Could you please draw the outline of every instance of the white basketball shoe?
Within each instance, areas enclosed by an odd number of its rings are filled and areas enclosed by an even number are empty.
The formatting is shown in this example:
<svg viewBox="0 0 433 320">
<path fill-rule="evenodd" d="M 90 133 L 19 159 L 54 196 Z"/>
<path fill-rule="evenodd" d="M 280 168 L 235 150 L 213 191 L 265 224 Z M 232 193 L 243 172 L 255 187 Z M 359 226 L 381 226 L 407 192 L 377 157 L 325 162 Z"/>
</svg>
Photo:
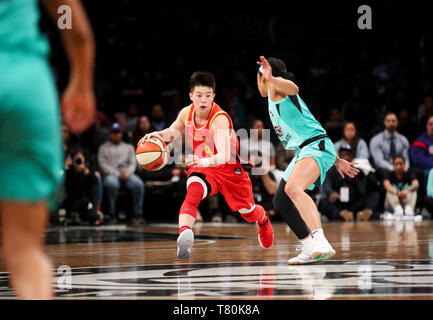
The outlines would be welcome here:
<svg viewBox="0 0 433 320">
<path fill-rule="evenodd" d="M 305 264 L 310 263 L 317 262 L 321 260 L 328 259 L 335 255 L 336 253 L 335 251 L 329 243 L 324 237 L 320 239 L 319 237 L 316 237 L 304 242 L 296 248 L 296 251 L 301 251 L 301 253 L 297 256 L 288 260 L 288 264 L 292 265 L 293 264 Z"/>
<path fill-rule="evenodd" d="M 177 243 L 178 250 L 177 251 L 177 256 L 180 258 L 185 259 L 189 258 L 191 253 L 191 249 L 190 249 L 194 241 L 194 235 L 192 230 L 190 229 L 186 229 L 178 236 Z"/>
</svg>

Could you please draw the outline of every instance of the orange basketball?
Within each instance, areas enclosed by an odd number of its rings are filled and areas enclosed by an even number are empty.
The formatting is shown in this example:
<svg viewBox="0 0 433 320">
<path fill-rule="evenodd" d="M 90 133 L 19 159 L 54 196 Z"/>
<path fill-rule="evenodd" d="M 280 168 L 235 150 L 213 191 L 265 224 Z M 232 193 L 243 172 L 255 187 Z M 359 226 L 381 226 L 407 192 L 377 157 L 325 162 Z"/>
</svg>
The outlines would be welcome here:
<svg viewBox="0 0 433 320">
<path fill-rule="evenodd" d="M 147 170 L 151 171 L 155 171 L 159 170 L 164 167 L 167 163 L 169 156 L 169 149 L 163 141 L 156 137 L 151 137 L 148 141 L 138 145 L 136 151 L 136 158 L 141 167 Z"/>
</svg>

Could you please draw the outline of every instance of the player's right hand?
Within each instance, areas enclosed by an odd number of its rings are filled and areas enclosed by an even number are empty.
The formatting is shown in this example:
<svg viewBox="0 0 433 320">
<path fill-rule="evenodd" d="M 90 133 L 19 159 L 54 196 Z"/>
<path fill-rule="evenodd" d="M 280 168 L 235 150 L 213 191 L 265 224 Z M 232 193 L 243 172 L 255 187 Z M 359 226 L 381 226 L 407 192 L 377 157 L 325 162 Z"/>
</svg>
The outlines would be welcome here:
<svg viewBox="0 0 433 320">
<path fill-rule="evenodd" d="M 156 132 L 152 132 L 147 134 L 141 138 L 137 144 L 138 145 L 144 143 L 144 142 L 149 140 L 152 136 L 155 137 L 159 138 L 161 141 L 165 141 L 164 140 L 158 131 L 154 131 Z"/>
<path fill-rule="evenodd" d="M 91 88 L 81 88 L 78 86 L 73 84 L 69 84 L 62 95 L 61 105 L 63 120 L 73 134 L 78 134 L 88 129 L 92 124 L 94 122 L 96 110 L 95 104 L 96 105 L 94 93 Z"/>
</svg>

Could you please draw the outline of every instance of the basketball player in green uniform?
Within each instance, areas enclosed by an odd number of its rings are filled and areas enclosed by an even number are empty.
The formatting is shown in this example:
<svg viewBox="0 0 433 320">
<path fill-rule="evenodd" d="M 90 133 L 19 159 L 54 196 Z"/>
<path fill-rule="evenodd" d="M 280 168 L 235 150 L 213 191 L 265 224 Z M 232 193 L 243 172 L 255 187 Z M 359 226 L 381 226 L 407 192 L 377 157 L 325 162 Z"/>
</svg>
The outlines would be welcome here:
<svg viewBox="0 0 433 320">
<path fill-rule="evenodd" d="M 315 203 L 305 191 L 307 189 L 311 190 L 316 186 L 321 186 L 329 169 L 334 165 L 342 176 L 354 177 L 359 171 L 351 166 L 355 164 L 341 159 L 337 156 L 332 142 L 321 125 L 313 116 L 306 105 L 298 94 L 299 89 L 293 81 L 293 75 L 287 72 L 285 64 L 282 60 L 274 58 L 268 60 L 261 56 L 258 63 L 260 67 L 257 76 L 258 88 L 262 97 L 268 97 L 269 114 L 275 130 L 280 140 L 286 149 L 296 150 L 296 155 L 285 171 L 282 180 L 273 199 L 275 209 L 292 229 L 301 242 L 301 253 L 296 257 L 288 260 L 288 264 L 303 264 L 330 258 L 336 253 L 324 235 L 319 214 Z"/>
<path fill-rule="evenodd" d="M 0 214 L 2 229 L 2 247 L 6 265 L 10 273 L 11 284 L 18 297 L 22 299 L 48 299 L 53 296 L 52 283 L 52 265 L 44 251 L 44 234 L 48 218 L 48 206 L 53 203 L 57 189 L 62 182 L 63 155 L 60 131 L 60 113 L 57 92 L 48 61 L 49 43 L 38 30 L 39 12 L 37 0 L 0 0 L 0 199 Z M 43 0 L 42 4 L 56 24 L 60 16 L 57 12 L 60 5 L 67 5 L 71 8 L 72 29 L 60 30 L 61 36 L 70 64 L 70 80 L 61 100 L 63 120 L 73 133 L 79 133 L 87 129 L 93 121 L 95 112 L 95 100 L 93 90 L 93 76 L 94 44 L 92 30 L 79 0 Z"/>
</svg>

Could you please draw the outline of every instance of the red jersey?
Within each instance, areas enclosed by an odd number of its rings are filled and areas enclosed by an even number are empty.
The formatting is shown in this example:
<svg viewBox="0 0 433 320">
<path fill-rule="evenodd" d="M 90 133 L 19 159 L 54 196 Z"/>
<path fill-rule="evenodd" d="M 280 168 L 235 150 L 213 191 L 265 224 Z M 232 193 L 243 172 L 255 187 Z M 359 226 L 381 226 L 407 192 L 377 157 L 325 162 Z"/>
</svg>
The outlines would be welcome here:
<svg viewBox="0 0 433 320">
<path fill-rule="evenodd" d="M 229 163 L 224 165 L 232 165 L 236 163 L 239 147 L 238 139 L 234 130 L 232 121 L 229 115 L 214 102 L 213 102 L 208 119 L 202 126 L 198 127 L 195 123 L 195 116 L 196 110 L 194 104 L 190 104 L 185 123 L 185 129 L 186 137 L 195 154 L 200 158 L 208 158 L 218 153 L 215 144 L 214 137 L 210 129 L 213 122 L 216 117 L 221 115 L 225 116 L 229 120 L 230 140 L 230 149 L 231 157 Z"/>
<path fill-rule="evenodd" d="M 219 192 L 223 195 L 227 203 L 233 212 L 242 209 L 254 210 L 255 206 L 252 190 L 251 181 L 247 173 L 242 167 L 238 153 L 239 145 L 237 137 L 234 131 L 232 121 L 228 114 L 220 108 L 214 101 L 208 119 L 202 126 L 197 127 L 195 123 L 195 108 L 192 103 L 189 107 L 187 117 L 185 123 L 185 129 L 186 137 L 194 152 L 194 154 L 201 158 L 206 158 L 211 156 L 217 154 L 213 135 L 210 130 L 212 123 L 216 117 L 222 115 L 227 117 L 229 121 L 231 148 L 231 155 L 229 163 L 213 167 L 198 168 L 196 167 L 188 170 L 188 177 L 194 174 L 201 175 L 209 186 L 207 197 Z"/>
</svg>

